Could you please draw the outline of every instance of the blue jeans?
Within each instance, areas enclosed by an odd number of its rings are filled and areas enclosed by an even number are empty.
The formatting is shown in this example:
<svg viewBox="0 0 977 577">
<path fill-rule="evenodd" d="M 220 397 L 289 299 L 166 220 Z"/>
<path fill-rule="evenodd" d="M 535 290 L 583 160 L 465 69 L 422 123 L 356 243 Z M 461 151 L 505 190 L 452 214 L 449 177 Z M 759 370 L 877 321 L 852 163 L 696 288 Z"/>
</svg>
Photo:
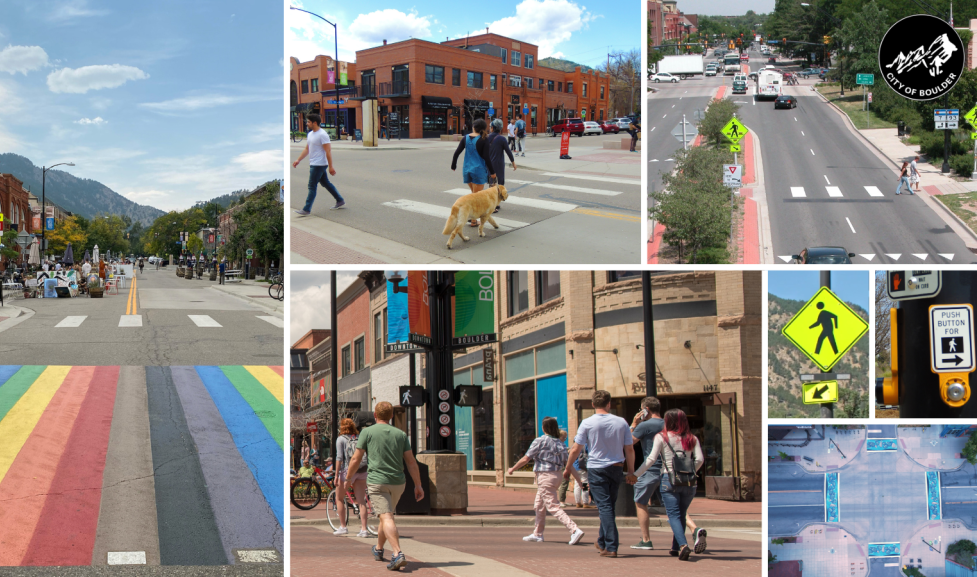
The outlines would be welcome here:
<svg viewBox="0 0 977 577">
<path fill-rule="evenodd" d="M 908 175 L 900 179 L 899 185 L 897 189 L 896 194 L 900 194 L 904 183 L 910 194 L 912 194 L 912 189 L 909 180 Z"/>
<path fill-rule="evenodd" d="M 328 175 L 328 166 L 310 166 L 310 174 L 307 199 L 303 211 L 310 212 L 317 193 L 317 188 L 320 183 L 326 188 L 338 203 L 344 202 L 344 200 L 335 187 L 329 180 Z"/>
<path fill-rule="evenodd" d="M 619 544 L 619 536 L 615 516 L 615 506 L 618 494 L 618 490 L 624 478 L 623 467 L 617 466 L 612 466 L 604 468 L 588 468 L 588 478 L 590 491 L 597 504 L 600 523 L 600 527 L 597 544 L 601 549 L 611 552 L 617 552 Z"/>
<path fill-rule="evenodd" d="M 661 488 L 662 500 L 668 516 L 669 524 L 673 532 L 672 550 L 677 551 L 683 546 L 688 545 L 685 536 L 687 512 L 693 500 L 697 487 L 672 487 L 667 474 L 663 470 Z"/>
</svg>

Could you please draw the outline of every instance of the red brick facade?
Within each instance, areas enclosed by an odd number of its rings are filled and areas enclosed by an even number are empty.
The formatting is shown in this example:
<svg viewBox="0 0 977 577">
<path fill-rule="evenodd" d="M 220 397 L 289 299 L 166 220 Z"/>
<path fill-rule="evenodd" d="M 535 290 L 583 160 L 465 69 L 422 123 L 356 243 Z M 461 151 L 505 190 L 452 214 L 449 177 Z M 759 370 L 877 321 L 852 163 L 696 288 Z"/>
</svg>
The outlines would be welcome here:
<svg viewBox="0 0 977 577">
<path fill-rule="evenodd" d="M 336 99 L 335 84 L 328 82 L 328 72 L 334 70 L 337 82 L 342 65 L 346 65 L 348 85 L 344 86 L 340 85 L 340 100 L 346 101 L 339 108 L 340 125 L 345 129 L 355 124 L 355 117 L 360 106 L 358 102 L 347 100 L 357 80 L 356 63 L 341 62 L 333 69 L 335 62 L 331 56 L 319 55 L 314 60 L 304 63 L 295 58 L 290 58 L 290 104 L 295 114 L 292 115 L 292 130 L 305 131 L 305 113 L 314 112 L 319 114 L 328 127 L 334 126 L 336 106 L 327 101 Z"/>
<path fill-rule="evenodd" d="M 357 371 L 356 358 L 356 342 L 363 340 L 363 350 L 362 367 L 370 366 L 371 350 L 370 326 L 371 322 L 369 293 L 362 280 L 358 280 L 338 298 L 337 311 L 337 352 L 339 359 L 339 379 Z M 347 371 L 345 356 L 348 349 L 349 366 Z"/>
<path fill-rule="evenodd" d="M 3 231 L 14 229 L 18 231 L 25 230 L 29 233 L 33 232 L 32 214 L 28 200 L 29 192 L 23 188 L 23 182 L 10 174 L 0 174 L 0 211 L 3 215 Z"/>
<path fill-rule="evenodd" d="M 492 107 L 495 118 L 507 119 L 523 112 L 528 132 L 545 132 L 548 127 L 565 117 L 581 117 L 598 120 L 609 119 L 609 76 L 601 73 L 580 71 L 566 72 L 538 65 L 538 46 L 494 34 L 480 35 L 438 43 L 414 39 L 357 51 L 357 62 L 348 66 L 357 73 L 355 83 L 359 94 L 376 94 L 376 100 L 351 101 L 342 105 L 343 110 L 372 104 L 378 106 L 382 118 L 393 112 L 398 114 L 402 128 L 402 137 L 414 138 L 431 137 L 460 132 L 476 118 L 488 117 L 487 109 Z M 309 102 L 301 92 L 301 80 L 316 75 L 315 68 L 324 69 L 317 63 L 323 56 L 310 63 L 301 63 L 292 58 L 292 80 L 298 88 L 298 104 Z M 340 113 L 340 118 L 355 119 L 355 128 L 363 129 L 362 114 L 355 111 Z M 324 102 L 335 97 L 327 95 L 320 100 L 323 110 L 335 107 Z"/>
</svg>

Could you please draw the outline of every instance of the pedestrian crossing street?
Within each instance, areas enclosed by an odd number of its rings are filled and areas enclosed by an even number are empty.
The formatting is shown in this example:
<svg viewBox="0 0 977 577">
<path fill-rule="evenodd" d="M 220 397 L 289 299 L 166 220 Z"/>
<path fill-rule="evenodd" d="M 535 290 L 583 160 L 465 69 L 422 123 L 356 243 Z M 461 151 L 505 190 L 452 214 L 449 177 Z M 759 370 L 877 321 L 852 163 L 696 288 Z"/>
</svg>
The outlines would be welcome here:
<svg viewBox="0 0 977 577">
<path fill-rule="evenodd" d="M 636 222 L 640 222 L 638 214 L 624 214 L 584 208 L 591 206 L 586 202 L 577 203 L 536 198 L 520 194 L 523 190 L 545 194 L 555 191 L 585 195 L 594 199 L 594 203 L 600 203 L 623 194 L 632 194 L 627 190 L 615 190 L 599 188 L 597 183 L 626 185 L 640 187 L 640 181 L 632 179 L 585 175 L 543 172 L 538 174 L 543 177 L 568 178 L 583 181 L 580 186 L 508 178 L 505 183 L 509 196 L 502 204 L 502 211 L 493 215 L 493 219 L 499 226 L 500 231 L 505 232 L 525 227 L 540 219 L 518 220 L 509 216 L 519 217 L 519 207 L 559 213 L 575 211 L 589 215 Z M 449 217 L 456 197 L 470 194 L 470 188 L 453 188 L 442 191 L 446 196 L 444 204 L 432 204 L 409 199 L 399 199 L 382 203 L 383 206 L 445 220 Z"/>
<path fill-rule="evenodd" d="M 807 198 L 809 190 L 812 198 L 823 197 L 824 193 L 829 198 L 842 198 L 848 196 L 853 198 L 875 197 L 883 197 L 885 196 L 879 188 L 875 186 L 863 186 L 859 188 L 842 190 L 842 188 L 837 186 L 826 186 L 822 187 L 815 187 L 810 189 L 806 187 L 790 187 L 791 198 Z"/>
<path fill-rule="evenodd" d="M 188 326 L 193 325 L 202 328 L 223 328 L 223 325 L 208 315 L 186 315 L 188 320 Z M 89 317 L 87 315 L 72 315 L 66 317 L 54 325 L 54 328 L 80 328 Z M 117 327 L 123 327 L 134 328 L 143 326 L 143 315 L 139 314 L 125 314 L 120 316 Z M 258 315 L 253 318 L 259 319 L 272 325 L 278 328 L 284 328 L 284 323 L 283 319 L 277 317 L 265 315 Z"/>
</svg>

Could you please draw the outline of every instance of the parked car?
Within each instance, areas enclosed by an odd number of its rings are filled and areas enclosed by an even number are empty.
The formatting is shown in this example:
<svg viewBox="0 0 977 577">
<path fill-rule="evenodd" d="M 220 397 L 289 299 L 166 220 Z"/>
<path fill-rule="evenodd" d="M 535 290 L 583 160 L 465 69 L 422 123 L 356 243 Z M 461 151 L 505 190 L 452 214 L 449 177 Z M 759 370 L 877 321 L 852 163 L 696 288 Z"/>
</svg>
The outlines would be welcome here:
<svg viewBox="0 0 977 577">
<path fill-rule="evenodd" d="M 591 134 L 604 134 L 600 124 L 594 121 L 584 121 L 584 135 Z"/>
<path fill-rule="evenodd" d="M 776 98 L 774 106 L 775 109 L 781 108 L 785 108 L 789 109 L 796 108 L 797 104 L 797 100 L 795 96 L 785 94 L 781 94 Z"/>
<path fill-rule="evenodd" d="M 850 253 L 843 247 L 832 247 L 812 247 L 803 249 L 798 255 L 792 255 L 793 261 L 798 264 L 852 264 L 851 257 L 855 257 L 855 253 Z"/>
<path fill-rule="evenodd" d="M 655 74 L 650 78 L 656 83 L 665 82 L 678 83 L 680 78 L 669 73 L 664 72 L 660 72 Z"/>
<path fill-rule="evenodd" d="M 579 118 L 565 118 L 553 125 L 551 129 L 554 136 L 565 131 L 583 137 L 585 128 L 583 119 Z"/>
<path fill-rule="evenodd" d="M 628 131 L 631 121 L 630 117 L 622 117 L 615 120 L 620 131 Z"/>
<path fill-rule="evenodd" d="M 803 78 L 807 78 L 812 75 L 821 75 L 821 69 L 817 68 L 808 68 L 797 73 Z"/>
<path fill-rule="evenodd" d="M 714 65 L 709 65 L 706 69 L 704 73 L 704 76 L 716 76 L 717 74 L 717 69 Z"/>
<path fill-rule="evenodd" d="M 620 130 L 619 126 L 610 119 L 599 124 L 603 133 L 612 133 L 617 134 Z"/>
</svg>

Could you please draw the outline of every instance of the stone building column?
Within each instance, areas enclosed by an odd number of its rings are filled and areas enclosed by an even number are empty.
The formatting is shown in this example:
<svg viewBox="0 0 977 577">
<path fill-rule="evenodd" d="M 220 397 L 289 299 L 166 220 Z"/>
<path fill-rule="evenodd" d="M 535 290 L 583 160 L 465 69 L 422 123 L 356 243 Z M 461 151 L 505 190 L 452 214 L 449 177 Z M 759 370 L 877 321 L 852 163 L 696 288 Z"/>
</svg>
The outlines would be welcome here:
<svg viewBox="0 0 977 577">
<path fill-rule="evenodd" d="M 595 275 L 606 274 L 599 271 L 562 271 L 561 276 L 561 291 L 565 296 L 565 303 L 568 310 L 566 327 L 568 435 L 571 441 L 578 427 L 576 407 L 576 400 L 581 399 L 590 400 L 596 386 L 596 358 L 593 352 L 595 346 L 594 323 L 594 295 Z"/>
<path fill-rule="evenodd" d="M 717 271 L 715 275 L 719 348 L 720 392 L 725 393 L 736 393 L 738 455 L 742 493 L 749 498 L 761 499 L 762 461 L 762 324 L 762 271 Z"/>
</svg>

